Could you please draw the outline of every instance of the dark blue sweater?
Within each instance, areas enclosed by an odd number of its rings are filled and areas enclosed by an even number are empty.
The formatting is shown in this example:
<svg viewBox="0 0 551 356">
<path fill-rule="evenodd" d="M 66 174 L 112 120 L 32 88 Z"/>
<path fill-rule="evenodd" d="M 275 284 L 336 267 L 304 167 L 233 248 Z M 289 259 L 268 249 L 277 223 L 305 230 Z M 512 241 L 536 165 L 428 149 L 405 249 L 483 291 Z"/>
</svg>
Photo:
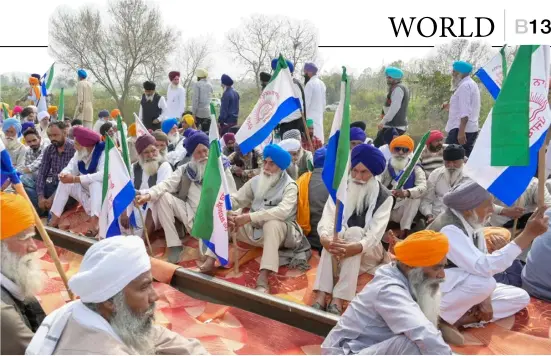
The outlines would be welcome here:
<svg viewBox="0 0 551 356">
<path fill-rule="evenodd" d="M 229 87 L 223 94 L 221 99 L 221 103 L 219 119 L 219 123 L 230 124 L 236 124 L 237 122 L 239 111 L 239 102 L 240 98 L 238 93 L 232 88 L 234 87 Z"/>
</svg>

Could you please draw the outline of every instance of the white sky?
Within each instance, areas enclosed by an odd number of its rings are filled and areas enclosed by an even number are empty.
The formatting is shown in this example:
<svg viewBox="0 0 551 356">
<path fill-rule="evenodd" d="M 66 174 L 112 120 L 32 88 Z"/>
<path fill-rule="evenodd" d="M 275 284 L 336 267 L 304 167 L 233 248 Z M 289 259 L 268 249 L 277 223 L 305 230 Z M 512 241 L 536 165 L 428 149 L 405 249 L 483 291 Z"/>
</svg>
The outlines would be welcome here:
<svg viewBox="0 0 551 356">
<path fill-rule="evenodd" d="M 392 4 L 381 2 L 342 0 L 325 2 L 308 0 L 282 2 L 245 0 L 176 1 L 162 0 L 149 0 L 159 6 L 166 24 L 178 28 L 182 33 L 182 39 L 210 33 L 216 41 L 215 48 L 220 49 L 213 55 L 214 65 L 211 69 L 211 76 L 219 76 L 224 72 L 237 77 L 244 72 L 235 66 L 229 54 L 222 49 L 226 32 L 239 25 L 241 19 L 256 13 L 287 16 L 300 20 L 308 20 L 319 29 L 320 45 L 433 45 L 450 40 L 434 38 L 426 40 L 420 37 L 401 40 L 394 39 L 387 16 L 407 17 L 440 16 L 488 16 L 495 21 L 496 31 L 487 41 L 493 45 L 503 45 L 503 8 L 507 8 L 507 13 L 514 13 L 509 7 L 519 5 L 511 0 L 503 1 L 498 6 L 474 0 L 463 0 L 460 10 L 455 7 L 456 3 L 432 0 L 417 1 L 393 0 Z M 48 41 L 48 20 L 59 5 L 69 6 L 75 9 L 85 4 L 106 8 L 107 0 L 94 2 L 83 0 L 27 0 L 23 1 L 2 1 L 2 16 L 0 23 L 2 30 L 0 45 L 46 45 Z M 323 71 L 340 71 L 341 65 L 346 65 L 349 71 L 357 73 L 368 67 L 375 68 L 399 59 L 408 60 L 429 54 L 430 48 L 331 48 L 318 50 L 323 62 Z M 27 48 L 0 48 L 0 73 L 16 71 L 42 74 L 53 61 L 47 49 Z"/>
</svg>

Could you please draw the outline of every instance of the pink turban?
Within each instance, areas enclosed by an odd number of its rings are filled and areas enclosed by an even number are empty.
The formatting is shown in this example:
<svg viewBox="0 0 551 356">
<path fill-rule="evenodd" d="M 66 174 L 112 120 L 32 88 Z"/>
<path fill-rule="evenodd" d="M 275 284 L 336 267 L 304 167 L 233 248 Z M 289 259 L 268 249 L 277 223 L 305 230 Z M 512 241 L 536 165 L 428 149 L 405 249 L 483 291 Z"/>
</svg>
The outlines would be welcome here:
<svg viewBox="0 0 551 356">
<path fill-rule="evenodd" d="M 82 126 L 75 126 L 71 129 L 73 129 L 73 134 L 75 139 L 81 146 L 86 147 L 91 147 L 96 145 L 101 139 L 100 135 L 96 132 L 92 130 Z"/>
</svg>

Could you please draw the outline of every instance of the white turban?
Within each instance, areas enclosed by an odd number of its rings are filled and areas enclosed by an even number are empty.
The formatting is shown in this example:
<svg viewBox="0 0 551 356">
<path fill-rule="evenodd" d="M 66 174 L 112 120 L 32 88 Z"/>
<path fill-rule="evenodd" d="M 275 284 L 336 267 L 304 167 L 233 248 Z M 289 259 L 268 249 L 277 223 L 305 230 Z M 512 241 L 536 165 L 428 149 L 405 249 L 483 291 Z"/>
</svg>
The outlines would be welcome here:
<svg viewBox="0 0 551 356">
<path fill-rule="evenodd" d="M 94 244 L 85 254 L 79 270 L 69 281 L 69 288 L 85 303 L 101 303 L 116 295 L 137 277 L 151 269 L 151 262 L 141 238 L 136 236 L 115 236 L 100 241 Z"/>
<path fill-rule="evenodd" d="M 37 116 L 39 121 L 40 121 L 47 117 L 48 118 L 50 118 L 50 114 L 46 111 L 42 111 L 37 114 Z"/>
<path fill-rule="evenodd" d="M 301 143 L 299 140 L 295 139 L 286 139 L 281 141 L 278 145 L 282 148 L 288 152 L 294 152 L 299 151 L 301 147 Z"/>
</svg>

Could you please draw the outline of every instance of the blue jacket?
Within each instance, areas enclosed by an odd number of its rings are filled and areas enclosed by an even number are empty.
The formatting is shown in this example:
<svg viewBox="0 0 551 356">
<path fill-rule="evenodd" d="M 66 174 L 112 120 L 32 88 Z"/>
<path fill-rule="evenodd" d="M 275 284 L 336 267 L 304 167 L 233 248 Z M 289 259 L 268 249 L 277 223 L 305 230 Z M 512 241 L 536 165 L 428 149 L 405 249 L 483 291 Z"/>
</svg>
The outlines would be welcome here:
<svg viewBox="0 0 551 356">
<path fill-rule="evenodd" d="M 239 102 L 240 98 L 238 93 L 232 88 L 234 87 L 229 87 L 223 94 L 221 99 L 221 103 L 219 119 L 219 123 L 230 124 L 236 124 L 237 122 L 239 111 Z"/>
</svg>

